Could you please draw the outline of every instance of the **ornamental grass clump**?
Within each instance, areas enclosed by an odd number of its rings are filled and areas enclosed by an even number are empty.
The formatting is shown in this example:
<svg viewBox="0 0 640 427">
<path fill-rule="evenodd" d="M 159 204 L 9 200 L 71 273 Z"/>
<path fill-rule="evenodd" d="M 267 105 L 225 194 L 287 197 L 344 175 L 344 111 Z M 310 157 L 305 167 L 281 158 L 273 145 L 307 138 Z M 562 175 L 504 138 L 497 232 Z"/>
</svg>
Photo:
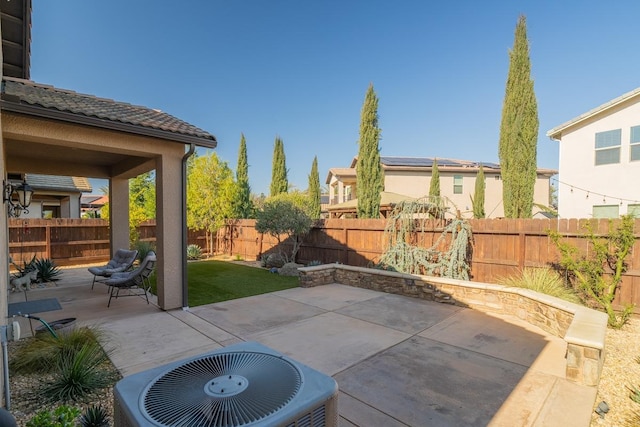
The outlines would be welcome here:
<svg viewBox="0 0 640 427">
<path fill-rule="evenodd" d="M 53 402 L 64 402 L 81 400 L 94 391 L 107 386 L 112 382 L 109 372 L 101 368 L 108 358 L 100 345 L 96 343 L 86 343 L 77 349 L 67 348 L 61 351 L 58 356 L 53 379 L 46 384 L 42 390 L 44 396 Z"/>
<path fill-rule="evenodd" d="M 501 285 L 528 289 L 534 291 L 559 298 L 570 302 L 577 303 L 581 302 L 579 297 L 571 287 L 566 286 L 563 280 L 557 272 L 549 268 L 525 268 L 517 274 L 511 276 L 498 278 L 497 282 Z"/>
<path fill-rule="evenodd" d="M 57 364 L 57 360 L 63 352 L 73 352 L 79 350 L 83 345 L 90 344 L 100 346 L 99 340 L 104 334 L 100 329 L 87 327 L 79 327 L 66 330 L 61 330 L 57 331 L 57 338 L 48 333 L 40 333 L 27 342 L 17 350 L 16 355 L 10 362 L 10 369 L 16 373 L 41 373 L 48 372 Z"/>
</svg>

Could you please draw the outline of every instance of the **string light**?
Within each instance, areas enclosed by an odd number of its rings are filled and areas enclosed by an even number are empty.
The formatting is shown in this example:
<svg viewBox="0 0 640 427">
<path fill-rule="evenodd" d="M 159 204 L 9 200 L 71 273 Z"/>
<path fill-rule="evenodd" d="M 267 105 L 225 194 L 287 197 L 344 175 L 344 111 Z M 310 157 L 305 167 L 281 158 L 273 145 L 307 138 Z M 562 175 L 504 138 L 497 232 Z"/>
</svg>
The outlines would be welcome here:
<svg viewBox="0 0 640 427">
<path fill-rule="evenodd" d="M 630 204 L 640 204 L 640 201 L 636 199 L 630 199 L 613 195 L 600 193 L 560 181 L 559 179 L 554 177 L 555 178 L 551 178 L 551 181 L 557 183 L 558 186 L 562 185 L 566 186 L 570 188 L 570 193 L 580 192 L 581 191 L 585 193 L 585 198 L 590 200 L 590 196 L 593 195 L 603 198 L 603 202 L 606 203 L 606 199 L 618 199 L 621 206 L 623 202 L 627 202 Z"/>
</svg>

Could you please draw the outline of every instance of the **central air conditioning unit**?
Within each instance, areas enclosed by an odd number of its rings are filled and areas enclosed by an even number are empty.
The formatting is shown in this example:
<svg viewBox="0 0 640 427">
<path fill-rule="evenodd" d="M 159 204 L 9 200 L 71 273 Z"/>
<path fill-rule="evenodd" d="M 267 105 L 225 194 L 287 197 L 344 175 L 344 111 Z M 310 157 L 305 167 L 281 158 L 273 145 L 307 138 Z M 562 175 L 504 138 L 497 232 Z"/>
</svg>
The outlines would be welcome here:
<svg viewBox="0 0 640 427">
<path fill-rule="evenodd" d="M 234 345 L 202 355 L 169 364 L 123 378 L 114 386 L 114 426 L 119 427 L 166 426 L 197 427 L 278 426 L 305 427 L 338 426 L 338 411 L 337 406 L 338 386 L 333 378 L 310 368 L 258 343 L 248 342 Z"/>
</svg>

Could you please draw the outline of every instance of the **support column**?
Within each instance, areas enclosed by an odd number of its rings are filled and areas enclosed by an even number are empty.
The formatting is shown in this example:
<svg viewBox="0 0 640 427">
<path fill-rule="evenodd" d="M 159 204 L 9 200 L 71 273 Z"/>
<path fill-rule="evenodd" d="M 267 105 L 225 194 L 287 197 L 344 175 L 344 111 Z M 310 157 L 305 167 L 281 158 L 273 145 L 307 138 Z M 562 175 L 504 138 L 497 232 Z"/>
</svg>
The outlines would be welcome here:
<svg viewBox="0 0 640 427">
<path fill-rule="evenodd" d="M 2 203 L 0 210 L 0 327 L 5 328 L 8 323 L 8 293 L 9 261 L 9 241 L 7 203 Z M 3 184 L 7 175 L 6 166 L 5 147 L 3 138 L 0 131 L 0 174 Z M 5 379 L 4 370 L 0 368 L 0 398 L 1 406 L 6 408 L 7 404 L 5 400 L 5 390 L 4 385 Z M 4 359 L 3 351 L 0 351 L 0 367 L 9 362 Z M 1 113 L 0 115 L 0 130 L 1 128 Z M 0 78 L 2 77 L 0 70 Z M 2 57 L 0 52 L 0 59 Z"/>
<path fill-rule="evenodd" d="M 128 179 L 124 178 L 111 178 L 109 185 L 109 216 L 110 224 L 111 256 L 113 256 L 117 249 L 121 248 L 126 249 L 130 248 L 129 217 L 129 186 Z"/>
<path fill-rule="evenodd" d="M 156 229 L 158 262 L 157 267 L 157 281 L 158 303 L 161 308 L 165 310 L 173 309 L 182 307 L 182 254 L 183 250 L 182 245 L 182 182 L 181 172 L 182 168 L 181 158 L 183 153 L 177 152 L 178 156 L 163 154 L 157 161 L 156 174 Z"/>
</svg>

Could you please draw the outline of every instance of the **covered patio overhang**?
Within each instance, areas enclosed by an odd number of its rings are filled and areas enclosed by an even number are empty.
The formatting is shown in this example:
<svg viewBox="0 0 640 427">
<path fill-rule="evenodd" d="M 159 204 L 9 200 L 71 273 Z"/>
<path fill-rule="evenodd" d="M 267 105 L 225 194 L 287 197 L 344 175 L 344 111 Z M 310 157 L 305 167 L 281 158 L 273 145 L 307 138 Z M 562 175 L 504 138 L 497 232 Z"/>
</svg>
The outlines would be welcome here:
<svg viewBox="0 0 640 427">
<path fill-rule="evenodd" d="M 181 267 L 184 256 L 183 243 L 185 178 L 183 169 L 186 156 L 196 146 L 215 148 L 216 141 L 213 135 L 160 111 L 81 94 L 35 83 L 31 81 L 4 77 L 2 84 L 0 103 L 2 136 L 0 144 L 2 174 L 27 173 L 104 178 L 109 180 L 111 249 L 129 248 L 129 212 L 128 179 L 155 169 L 156 183 L 157 254 L 158 304 L 165 310 L 186 306 L 183 296 L 184 273 Z M 6 233 L 0 246 L 8 251 Z M 6 269 L 4 277 L 8 275 L 7 253 L 3 263 Z M 6 230 L 6 215 L 2 215 L 2 221 Z"/>
<path fill-rule="evenodd" d="M 129 247 L 129 214 L 128 179 L 155 169 L 156 184 L 157 256 L 158 305 L 165 310 L 186 306 L 186 221 L 185 217 L 186 191 L 186 160 L 197 146 L 215 148 L 217 143 L 212 134 L 161 111 L 39 84 L 30 80 L 31 28 L 31 0 L 0 1 L 0 33 L 2 37 L 0 89 L 0 172 L 4 184 L 9 174 L 35 173 L 53 175 L 104 178 L 109 179 L 110 213 L 110 240 L 112 252 L 121 247 Z M 6 344 L 8 317 L 7 289 L 9 273 L 8 210 L 4 202 L 0 215 L 0 271 L 0 278 L 4 278 L 4 292 L 0 292 L 0 340 Z M 5 371 L 0 370 L 0 396 L 4 396 Z M 1 361 L 6 364 L 5 355 L 0 354 Z M 8 403 L 0 401 L 2 407 Z"/>
</svg>

